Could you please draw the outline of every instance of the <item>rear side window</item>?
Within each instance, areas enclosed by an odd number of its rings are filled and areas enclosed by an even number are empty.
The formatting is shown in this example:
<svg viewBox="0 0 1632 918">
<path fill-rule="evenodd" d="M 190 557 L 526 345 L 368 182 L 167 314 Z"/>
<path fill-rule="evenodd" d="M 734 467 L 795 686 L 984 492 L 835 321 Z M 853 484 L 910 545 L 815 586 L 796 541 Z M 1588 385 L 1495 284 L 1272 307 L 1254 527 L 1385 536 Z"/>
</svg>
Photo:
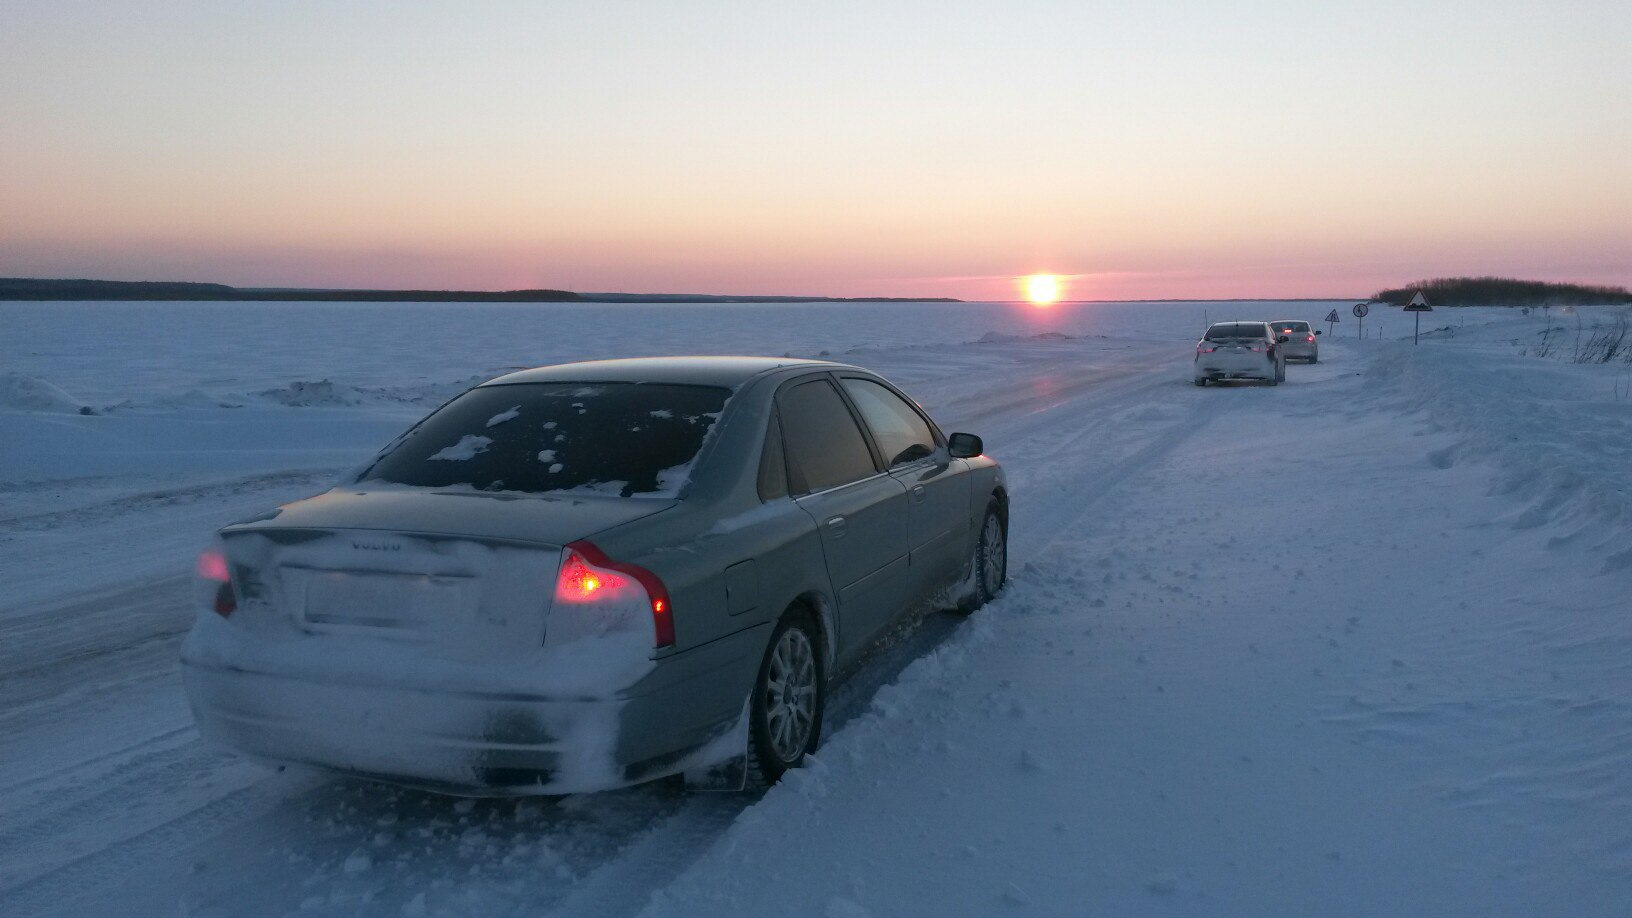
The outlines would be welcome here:
<svg viewBox="0 0 1632 918">
<path fill-rule="evenodd" d="M 935 448 L 935 440 L 929 426 L 918 412 L 895 393 L 877 382 L 860 378 L 843 378 L 843 385 L 865 420 L 888 467 L 908 463 L 931 455 Z"/>
<path fill-rule="evenodd" d="M 1264 324 L 1242 324 L 1216 325 L 1208 329 L 1205 340 L 1239 339 L 1244 338 L 1249 339 L 1264 338 L 1266 334 Z"/>
<path fill-rule="evenodd" d="M 758 477 L 758 493 L 763 501 L 788 496 L 785 455 L 781 429 L 777 414 L 772 412 L 763 449 Z"/>
<path fill-rule="evenodd" d="M 362 479 L 426 488 L 468 488 L 499 492 L 590 492 L 621 496 L 674 496 L 687 480 L 691 466 L 731 392 L 719 387 L 619 382 L 615 383 L 533 383 L 480 387 L 467 392 L 429 417 L 365 472 Z"/>
<path fill-rule="evenodd" d="M 873 459 L 860 428 L 835 388 L 824 379 L 796 385 L 782 393 L 779 399 L 784 438 L 790 466 L 802 480 L 803 492 L 823 490 L 867 477 L 875 473 Z"/>
</svg>

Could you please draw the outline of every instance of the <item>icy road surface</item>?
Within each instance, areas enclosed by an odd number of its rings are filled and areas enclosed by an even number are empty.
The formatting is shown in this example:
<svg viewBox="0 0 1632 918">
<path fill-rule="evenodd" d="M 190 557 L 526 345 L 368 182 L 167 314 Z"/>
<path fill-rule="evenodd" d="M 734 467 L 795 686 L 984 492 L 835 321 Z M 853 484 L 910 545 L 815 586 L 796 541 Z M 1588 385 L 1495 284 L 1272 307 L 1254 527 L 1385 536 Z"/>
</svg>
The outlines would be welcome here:
<svg viewBox="0 0 1632 918">
<path fill-rule="evenodd" d="M 111 381 L 88 383 L 70 343 L 46 337 L 21 372 L 63 394 L 0 407 L 0 575 L 11 588 L 0 596 L 0 914 L 730 915 L 1625 914 L 1632 895 L 1632 391 L 1627 368 L 1583 367 L 1519 353 L 1550 320 L 1498 311 L 1434 312 L 1422 345 L 1323 337 L 1321 365 L 1291 365 L 1286 386 L 1195 389 L 1187 377 L 1202 307 L 1083 307 L 1040 328 L 965 312 L 932 343 L 907 346 L 881 309 L 861 351 L 806 317 L 747 330 L 775 350 L 821 351 L 883 371 L 921 399 L 947 428 L 978 431 L 1014 478 L 1010 591 L 969 621 L 942 614 L 901 630 L 835 698 L 828 737 L 815 763 L 760 798 L 683 794 L 666 785 L 549 800 L 463 801 L 261 767 L 201 745 L 192 731 L 174 662 L 189 590 L 178 570 L 216 522 L 315 489 L 470 377 L 509 358 L 473 347 L 437 381 L 390 380 L 385 358 L 348 381 L 338 354 L 331 384 L 272 387 L 276 367 L 143 367 L 139 403 L 117 410 Z M 1258 307 L 1210 304 L 1211 317 L 1319 318 L 1331 304 Z M 706 332 L 680 325 L 645 352 L 707 351 Z M 270 338 L 274 359 L 299 351 Z M 45 390 L 14 378 L 8 392 Z"/>
</svg>

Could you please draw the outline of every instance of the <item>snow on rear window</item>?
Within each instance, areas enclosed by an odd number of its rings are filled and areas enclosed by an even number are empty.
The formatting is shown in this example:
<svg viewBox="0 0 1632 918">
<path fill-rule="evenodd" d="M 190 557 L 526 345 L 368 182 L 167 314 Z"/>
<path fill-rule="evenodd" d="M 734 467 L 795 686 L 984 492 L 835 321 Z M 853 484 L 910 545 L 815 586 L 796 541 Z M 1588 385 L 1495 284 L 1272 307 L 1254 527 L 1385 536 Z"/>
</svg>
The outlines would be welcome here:
<svg viewBox="0 0 1632 918">
<path fill-rule="evenodd" d="M 442 449 L 428 457 L 431 461 L 466 461 L 474 458 L 494 442 L 489 437 L 473 435 L 465 435 L 456 443 Z"/>
<path fill-rule="evenodd" d="M 361 479 L 432 488 L 472 487 L 481 490 L 537 493 L 567 492 L 632 496 L 674 496 L 686 482 L 695 459 L 731 392 L 719 387 L 634 383 L 579 384 L 527 383 L 474 388 L 430 416 L 368 470 Z"/>
<path fill-rule="evenodd" d="M 518 417 L 520 412 L 520 406 L 514 406 L 508 410 L 497 415 L 489 419 L 486 426 L 493 427 Z"/>
</svg>

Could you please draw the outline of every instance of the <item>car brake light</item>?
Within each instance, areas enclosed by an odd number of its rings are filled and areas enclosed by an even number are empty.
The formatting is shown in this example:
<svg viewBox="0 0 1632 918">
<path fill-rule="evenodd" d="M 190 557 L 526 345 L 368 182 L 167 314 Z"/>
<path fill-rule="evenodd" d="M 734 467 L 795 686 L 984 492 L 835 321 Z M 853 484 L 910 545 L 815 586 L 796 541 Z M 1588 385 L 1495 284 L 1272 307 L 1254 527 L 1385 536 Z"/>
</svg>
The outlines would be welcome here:
<svg viewBox="0 0 1632 918">
<path fill-rule="evenodd" d="M 1314 342 L 1316 338 L 1312 335 L 1308 335 L 1306 338 L 1306 342 Z"/>
<path fill-rule="evenodd" d="M 591 542 L 582 540 L 568 545 L 558 575 L 555 592 L 556 603 L 563 605 L 609 607 L 637 605 L 651 615 L 655 648 L 671 646 L 676 642 L 670 602 L 666 587 L 657 575 L 637 565 L 613 561 Z"/>
<path fill-rule="evenodd" d="M 1252 348 L 1252 352 L 1259 353 L 1263 353 L 1267 352 L 1267 348 L 1260 346 L 1256 346 Z"/>
<path fill-rule="evenodd" d="M 1211 353 L 1215 352 L 1216 348 L 1212 346 L 1200 345 L 1198 343 L 1197 350 L 1200 353 Z"/>
<path fill-rule="evenodd" d="M 236 596 L 231 581 L 229 566 L 223 552 L 218 548 L 209 548 L 200 554 L 194 567 L 201 588 L 200 595 L 204 605 L 223 617 L 231 615 L 236 609 Z"/>
</svg>

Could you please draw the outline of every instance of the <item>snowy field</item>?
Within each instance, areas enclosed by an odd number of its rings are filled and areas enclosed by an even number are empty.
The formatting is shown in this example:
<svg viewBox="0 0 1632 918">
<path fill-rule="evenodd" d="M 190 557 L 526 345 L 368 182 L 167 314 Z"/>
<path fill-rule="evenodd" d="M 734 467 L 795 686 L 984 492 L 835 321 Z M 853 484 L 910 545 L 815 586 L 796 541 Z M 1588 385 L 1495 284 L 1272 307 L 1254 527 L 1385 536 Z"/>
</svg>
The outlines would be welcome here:
<svg viewBox="0 0 1632 918">
<path fill-rule="evenodd" d="M 1359 340 L 1347 303 L 1086 304 L 1042 310 L 1017 305 L 0 304 L 0 915 L 602 915 L 692 916 L 1193 915 L 1628 915 L 1632 891 L 1632 364 L 1578 365 L 1567 361 L 1576 322 L 1610 321 L 1613 309 L 1550 316 L 1484 309 L 1434 311 L 1413 348 L 1410 316 L 1379 307 Z M 814 763 L 759 798 L 683 793 L 667 785 L 555 799 L 463 801 L 249 764 L 198 742 L 182 695 L 175 657 L 187 624 L 190 560 L 220 522 L 319 489 L 466 384 L 521 366 L 608 356 L 729 352 L 824 356 L 877 369 L 920 399 L 946 428 L 978 432 L 1012 475 L 1012 584 L 971 620 L 938 614 L 899 631 L 831 701 L 829 733 Z M 1335 305 L 1344 318 L 1314 366 L 1292 365 L 1283 387 L 1190 385 L 1191 347 L 1208 319 L 1319 319 Z M 1546 328 L 1564 345 L 1549 358 L 1532 353 Z"/>
</svg>

